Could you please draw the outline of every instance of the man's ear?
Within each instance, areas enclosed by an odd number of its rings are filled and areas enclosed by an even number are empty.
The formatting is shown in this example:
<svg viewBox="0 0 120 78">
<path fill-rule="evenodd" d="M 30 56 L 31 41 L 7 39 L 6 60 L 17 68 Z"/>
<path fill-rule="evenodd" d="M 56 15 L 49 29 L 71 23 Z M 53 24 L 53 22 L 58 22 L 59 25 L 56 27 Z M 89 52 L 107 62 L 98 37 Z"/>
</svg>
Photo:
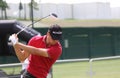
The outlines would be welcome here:
<svg viewBox="0 0 120 78">
<path fill-rule="evenodd" d="M 49 33 L 48 31 L 46 35 L 49 35 Z"/>
</svg>

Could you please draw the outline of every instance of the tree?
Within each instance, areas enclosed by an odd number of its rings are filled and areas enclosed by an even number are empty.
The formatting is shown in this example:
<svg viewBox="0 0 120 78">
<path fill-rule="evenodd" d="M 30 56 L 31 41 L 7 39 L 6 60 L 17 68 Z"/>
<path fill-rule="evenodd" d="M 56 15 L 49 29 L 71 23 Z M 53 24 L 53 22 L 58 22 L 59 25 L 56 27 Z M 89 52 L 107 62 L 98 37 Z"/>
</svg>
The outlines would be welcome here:
<svg viewBox="0 0 120 78">
<path fill-rule="evenodd" d="M 31 2 L 27 5 L 29 5 L 30 15 L 30 19 L 32 15 L 32 9 L 37 10 L 39 10 L 38 3 L 33 0 L 31 0 Z"/>
<path fill-rule="evenodd" d="M 6 9 L 8 8 L 9 10 L 9 7 L 6 2 L 7 1 L 0 0 L 0 4 L 1 14 L 2 19 L 7 19 L 7 14 Z"/>
<path fill-rule="evenodd" d="M 33 12 L 34 14 L 33 9 L 38 10 L 39 8 L 38 7 L 38 3 L 33 0 L 31 0 L 31 2 L 29 4 L 30 14 L 30 18 L 32 21 L 32 27 L 34 27 L 34 23 L 33 25 L 34 20 L 34 16 Z"/>
<path fill-rule="evenodd" d="M 19 17 L 21 20 L 21 11 L 23 8 L 21 1 L 20 0 L 19 7 Z"/>
</svg>

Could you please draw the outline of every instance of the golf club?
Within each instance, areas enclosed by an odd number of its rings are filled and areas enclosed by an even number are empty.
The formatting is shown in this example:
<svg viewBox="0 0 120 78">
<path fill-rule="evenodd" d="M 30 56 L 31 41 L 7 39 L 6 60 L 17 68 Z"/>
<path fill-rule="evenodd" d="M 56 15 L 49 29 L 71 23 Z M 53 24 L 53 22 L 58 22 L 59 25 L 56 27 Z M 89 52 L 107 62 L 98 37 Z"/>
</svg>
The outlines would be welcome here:
<svg viewBox="0 0 120 78">
<path fill-rule="evenodd" d="M 53 14 L 50 14 L 36 21 L 35 21 L 24 28 L 17 33 L 16 34 L 18 35 L 28 27 L 29 27 L 33 24 L 37 23 L 37 22 L 42 20 L 50 16 L 55 16 L 53 17 L 57 18 L 57 15 L 55 13 L 51 13 Z"/>
</svg>

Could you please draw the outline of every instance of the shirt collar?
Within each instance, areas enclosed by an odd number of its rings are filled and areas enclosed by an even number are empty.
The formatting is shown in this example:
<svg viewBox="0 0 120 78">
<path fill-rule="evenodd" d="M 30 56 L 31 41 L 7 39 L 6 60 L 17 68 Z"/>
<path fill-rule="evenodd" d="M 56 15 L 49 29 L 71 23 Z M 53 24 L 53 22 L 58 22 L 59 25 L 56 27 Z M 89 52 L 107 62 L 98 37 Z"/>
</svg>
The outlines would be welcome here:
<svg viewBox="0 0 120 78">
<path fill-rule="evenodd" d="M 43 42 L 47 42 L 45 41 L 47 36 L 45 34 L 43 37 Z"/>
</svg>

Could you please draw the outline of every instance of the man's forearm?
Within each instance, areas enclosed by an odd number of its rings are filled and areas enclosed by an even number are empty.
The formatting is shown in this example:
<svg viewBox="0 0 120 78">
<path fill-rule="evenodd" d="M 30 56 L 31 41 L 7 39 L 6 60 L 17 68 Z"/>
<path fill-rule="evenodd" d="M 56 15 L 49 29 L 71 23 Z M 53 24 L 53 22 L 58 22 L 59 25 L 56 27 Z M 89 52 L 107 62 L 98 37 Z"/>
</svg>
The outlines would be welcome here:
<svg viewBox="0 0 120 78">
<path fill-rule="evenodd" d="M 38 48 L 31 46 L 23 44 L 18 42 L 18 44 L 17 42 L 15 46 L 18 46 L 26 52 L 30 53 L 31 54 L 40 55 L 41 56 L 48 57 L 47 50 L 47 49 Z"/>
<path fill-rule="evenodd" d="M 20 47 L 18 46 L 14 46 L 14 48 L 16 55 L 21 63 L 22 62 L 26 59 L 24 52 L 22 52 Z"/>
</svg>

